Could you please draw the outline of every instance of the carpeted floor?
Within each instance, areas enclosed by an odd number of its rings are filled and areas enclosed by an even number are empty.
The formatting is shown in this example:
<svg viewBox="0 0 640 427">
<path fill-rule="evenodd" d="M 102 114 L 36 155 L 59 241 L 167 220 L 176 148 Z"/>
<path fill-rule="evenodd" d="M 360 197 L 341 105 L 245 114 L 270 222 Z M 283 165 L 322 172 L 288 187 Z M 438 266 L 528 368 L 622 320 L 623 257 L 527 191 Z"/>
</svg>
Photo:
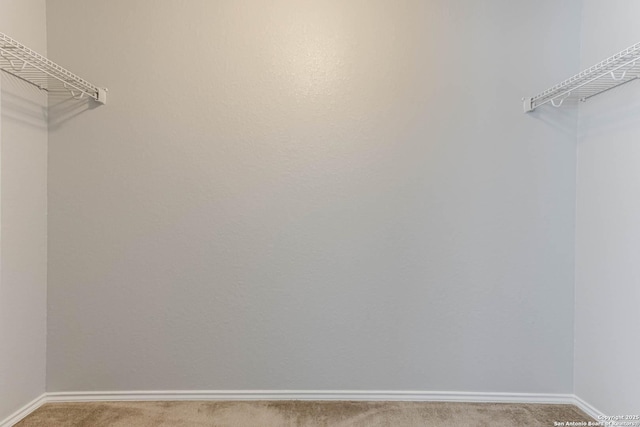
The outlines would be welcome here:
<svg viewBox="0 0 640 427">
<path fill-rule="evenodd" d="M 480 426 L 493 427 L 554 426 L 554 422 L 594 421 L 573 405 L 510 404 L 417 402 L 314 402 L 308 401 L 192 402 L 112 402 L 90 403 L 47 403 L 19 423 L 15 427 L 55 426 L 70 427 L 156 427 L 160 426 L 261 427 L 279 426 L 290 427 L 318 427 L 322 426 L 343 427 L 377 427 L 388 426 L 407 427 L 428 426 L 449 427 Z"/>
</svg>

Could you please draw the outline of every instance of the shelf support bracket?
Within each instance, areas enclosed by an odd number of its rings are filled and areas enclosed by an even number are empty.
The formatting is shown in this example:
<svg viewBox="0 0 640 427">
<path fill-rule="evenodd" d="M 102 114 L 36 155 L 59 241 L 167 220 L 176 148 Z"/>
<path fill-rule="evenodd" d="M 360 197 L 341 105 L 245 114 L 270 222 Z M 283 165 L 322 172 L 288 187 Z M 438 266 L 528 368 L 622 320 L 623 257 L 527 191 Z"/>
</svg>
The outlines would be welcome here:
<svg viewBox="0 0 640 427">
<path fill-rule="evenodd" d="M 625 72 L 624 70 L 620 76 L 621 77 L 616 77 L 613 71 L 609 74 L 611 74 L 611 78 L 616 81 L 619 81 L 624 79 L 626 74 L 626 69 Z"/>
<path fill-rule="evenodd" d="M 523 98 L 523 108 L 525 113 L 534 111 L 535 107 L 533 105 L 533 98 L 529 97 L 530 98 Z"/>
<path fill-rule="evenodd" d="M 101 104 L 106 104 L 107 100 L 107 95 L 108 89 L 104 88 L 98 88 L 97 93 L 97 97 L 96 101 Z"/>
<path fill-rule="evenodd" d="M 553 106 L 557 108 L 561 107 L 565 99 L 567 99 L 571 94 L 571 92 L 568 92 L 565 96 L 560 99 L 558 103 L 556 103 L 556 98 L 551 99 L 550 101 Z"/>
</svg>

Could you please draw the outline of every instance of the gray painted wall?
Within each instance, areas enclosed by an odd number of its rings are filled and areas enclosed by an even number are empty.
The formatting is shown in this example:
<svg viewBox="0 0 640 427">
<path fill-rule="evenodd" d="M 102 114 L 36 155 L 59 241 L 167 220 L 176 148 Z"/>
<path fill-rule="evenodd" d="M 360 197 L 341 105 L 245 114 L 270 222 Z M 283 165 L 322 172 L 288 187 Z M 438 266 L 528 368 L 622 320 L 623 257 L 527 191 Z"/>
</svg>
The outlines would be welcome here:
<svg viewBox="0 0 640 427">
<path fill-rule="evenodd" d="M 53 106 L 50 113 L 48 390 L 217 389 L 341 389 L 572 392 L 576 113 L 570 109 L 523 115 L 519 99 L 575 71 L 579 64 L 580 1 L 269 1 L 140 1 L 56 0 L 47 2 L 49 53 L 53 58 L 110 89 L 108 106 Z"/>
<path fill-rule="evenodd" d="M 46 334 L 47 218 L 47 139 L 46 96 L 33 87 L 9 77 L 0 71 L 0 149 L 1 155 L 0 192 L 1 219 L 0 234 L 0 421 L 45 392 Z M 44 0 L 0 0 L 0 30 L 41 53 L 46 54 L 46 12 Z"/>
<path fill-rule="evenodd" d="M 575 390 L 576 394 L 607 414 L 640 414 L 640 365 L 637 358 L 640 353 L 638 309 L 640 302 L 640 200 L 640 83 L 632 83 L 624 87 L 593 99 L 581 106 L 579 127 L 577 193 L 575 373 Z M 585 0 L 583 17 L 582 56 L 583 67 L 589 66 L 639 41 L 640 31 L 635 18 L 640 15 L 640 2 L 629 0 L 618 0 L 603 2 L 596 0 Z"/>
</svg>

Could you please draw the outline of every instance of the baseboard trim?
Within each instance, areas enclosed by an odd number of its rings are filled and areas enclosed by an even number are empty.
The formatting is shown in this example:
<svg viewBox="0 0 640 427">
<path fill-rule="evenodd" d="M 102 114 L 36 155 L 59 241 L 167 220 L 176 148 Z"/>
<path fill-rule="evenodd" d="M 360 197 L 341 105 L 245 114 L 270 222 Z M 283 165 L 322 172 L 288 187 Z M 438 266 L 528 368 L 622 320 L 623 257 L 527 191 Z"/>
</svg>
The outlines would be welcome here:
<svg viewBox="0 0 640 427">
<path fill-rule="evenodd" d="M 49 393 L 46 399 L 50 402 L 126 401 L 207 400 L 323 400 L 364 401 L 422 401 L 524 403 L 574 404 L 575 400 L 573 394 L 538 394 L 516 393 L 486 393 L 403 391 L 317 391 L 279 390 L 275 391 L 263 390 L 246 391 L 230 390 L 224 391 L 136 391 L 120 392 L 116 391 L 104 392 L 65 392 Z"/>
<path fill-rule="evenodd" d="M 193 401 L 248 400 L 307 400 L 330 401 L 334 400 L 351 401 L 416 401 L 449 402 L 506 403 L 573 404 L 596 420 L 604 414 L 582 399 L 572 394 L 518 393 L 449 392 L 407 391 L 400 391 L 302 390 L 226 390 L 181 391 L 167 390 L 165 391 L 116 391 L 94 392 L 54 392 L 43 394 L 0 422 L 0 427 L 11 427 L 44 404 L 52 402 L 90 402 L 123 401 Z"/>
<path fill-rule="evenodd" d="M 590 404 L 579 397 L 574 395 L 574 403 L 577 407 L 590 416 L 596 420 L 599 421 L 606 418 L 605 414 L 600 411 Z"/>
<path fill-rule="evenodd" d="M 47 394 L 43 394 L 18 410 L 5 419 L 0 421 L 0 427 L 11 427 L 18 422 L 47 402 Z"/>
</svg>

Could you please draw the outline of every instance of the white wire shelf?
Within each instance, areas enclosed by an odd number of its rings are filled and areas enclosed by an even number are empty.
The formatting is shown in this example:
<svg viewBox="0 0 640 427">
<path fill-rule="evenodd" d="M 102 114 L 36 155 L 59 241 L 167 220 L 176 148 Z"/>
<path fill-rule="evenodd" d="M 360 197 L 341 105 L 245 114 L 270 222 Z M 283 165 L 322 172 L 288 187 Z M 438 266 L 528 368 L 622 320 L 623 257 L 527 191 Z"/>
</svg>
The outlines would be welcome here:
<svg viewBox="0 0 640 427">
<path fill-rule="evenodd" d="M 640 76 L 640 42 L 591 67 L 533 97 L 523 99 L 525 112 L 529 112 L 547 103 L 559 108 L 567 100 L 577 100 L 583 102 L 594 96 L 635 80 Z"/>
<path fill-rule="evenodd" d="M 42 90 L 52 93 L 66 92 L 76 99 L 90 98 L 102 104 L 106 103 L 107 89 L 98 87 L 92 84 L 30 49 L 4 34 L 0 32 L 0 69 L 5 72 L 31 84 Z"/>
</svg>

